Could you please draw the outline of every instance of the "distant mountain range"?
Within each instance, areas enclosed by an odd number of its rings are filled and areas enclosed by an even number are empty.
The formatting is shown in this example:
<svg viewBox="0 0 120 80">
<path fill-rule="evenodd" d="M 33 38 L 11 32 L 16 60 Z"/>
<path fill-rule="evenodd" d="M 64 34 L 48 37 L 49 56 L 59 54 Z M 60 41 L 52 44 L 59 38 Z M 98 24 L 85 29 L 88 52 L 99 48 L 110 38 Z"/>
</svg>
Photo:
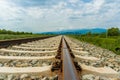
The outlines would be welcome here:
<svg viewBox="0 0 120 80">
<path fill-rule="evenodd" d="M 102 33 L 106 32 L 106 29 L 100 28 L 96 28 L 92 29 L 80 29 L 66 30 L 59 31 L 49 32 L 45 32 L 42 34 L 85 34 L 89 32 L 94 33 Z"/>
</svg>

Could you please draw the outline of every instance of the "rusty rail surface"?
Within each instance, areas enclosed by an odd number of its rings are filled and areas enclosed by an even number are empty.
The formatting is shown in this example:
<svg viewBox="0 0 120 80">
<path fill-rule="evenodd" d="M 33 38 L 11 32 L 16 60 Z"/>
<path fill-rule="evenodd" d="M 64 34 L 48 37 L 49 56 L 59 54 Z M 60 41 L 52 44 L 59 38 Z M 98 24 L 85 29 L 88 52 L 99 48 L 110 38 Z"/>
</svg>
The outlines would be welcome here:
<svg viewBox="0 0 120 80">
<path fill-rule="evenodd" d="M 51 70 L 52 72 L 56 70 L 58 70 L 58 72 L 59 72 L 58 75 L 58 80 L 81 80 L 79 74 L 78 76 L 78 72 L 82 70 L 80 66 L 79 64 L 78 66 L 78 63 L 74 61 L 75 56 L 73 54 L 67 42 L 63 36 L 61 39 L 61 40 L 58 50 L 58 52 L 56 56 L 56 59 L 59 59 L 59 61 L 53 63 Z M 63 73 L 61 74 L 59 74 L 59 73 Z"/>
<path fill-rule="evenodd" d="M 11 40 L 0 41 L 0 48 L 6 48 L 6 47 L 18 44 L 19 46 L 19 44 L 33 41 L 44 39 L 52 37 L 55 37 L 53 36 L 44 36 L 42 37 L 30 38 L 19 39 Z"/>
<path fill-rule="evenodd" d="M 80 80 L 78 75 L 77 72 L 77 71 L 73 62 L 70 54 L 65 40 L 63 38 L 63 72 L 64 80 Z"/>
</svg>

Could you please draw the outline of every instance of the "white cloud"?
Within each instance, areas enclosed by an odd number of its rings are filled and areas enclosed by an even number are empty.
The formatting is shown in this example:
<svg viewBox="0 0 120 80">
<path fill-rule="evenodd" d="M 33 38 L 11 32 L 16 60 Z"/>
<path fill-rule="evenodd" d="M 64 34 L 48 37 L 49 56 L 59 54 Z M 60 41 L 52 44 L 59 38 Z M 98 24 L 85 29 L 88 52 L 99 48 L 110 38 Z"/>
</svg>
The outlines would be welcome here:
<svg viewBox="0 0 120 80">
<path fill-rule="evenodd" d="M 73 4 L 78 2 L 80 0 L 69 0 L 70 3 L 74 3 Z"/>
<path fill-rule="evenodd" d="M 96 11 L 97 10 L 101 9 L 105 1 L 106 0 L 94 0 L 93 3 L 93 7 Z"/>
<path fill-rule="evenodd" d="M 0 17 L 2 20 L 6 20 L 19 18 L 20 14 L 22 10 L 22 8 L 17 7 L 13 4 L 9 2 L 6 0 L 0 0 Z"/>
<path fill-rule="evenodd" d="M 88 14 L 91 13 L 89 14 L 93 13 L 91 14 L 98 13 L 101 8 L 102 10 L 102 8 L 104 4 L 105 0 L 93 0 L 92 2 L 86 3 L 83 5 L 84 12 Z"/>
<path fill-rule="evenodd" d="M 28 16 L 29 14 L 29 16 L 37 19 L 43 17 L 45 12 L 46 12 L 46 9 L 42 9 L 38 7 L 31 7 L 27 9 L 26 12 Z"/>
</svg>

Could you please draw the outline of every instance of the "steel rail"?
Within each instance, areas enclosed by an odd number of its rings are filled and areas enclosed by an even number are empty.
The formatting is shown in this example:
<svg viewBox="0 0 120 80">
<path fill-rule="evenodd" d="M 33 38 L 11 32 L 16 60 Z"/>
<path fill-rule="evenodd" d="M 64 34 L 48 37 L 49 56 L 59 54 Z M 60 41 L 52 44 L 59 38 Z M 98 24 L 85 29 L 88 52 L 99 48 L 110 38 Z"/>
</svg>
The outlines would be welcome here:
<svg viewBox="0 0 120 80">
<path fill-rule="evenodd" d="M 79 76 L 78 75 L 77 71 L 74 64 L 70 54 L 69 51 L 67 44 L 67 43 L 64 38 L 64 36 L 62 40 L 63 44 L 63 49 L 62 47 L 63 57 L 62 55 L 63 59 L 63 79 L 66 80 L 80 80 Z"/>
<path fill-rule="evenodd" d="M 0 41 L 0 48 L 5 48 L 9 46 L 12 46 L 18 44 L 18 45 L 22 43 L 32 42 L 33 41 L 40 40 L 52 37 L 56 37 L 54 36 L 44 36 L 42 37 L 30 38 L 16 39 L 10 40 L 6 40 Z"/>
</svg>

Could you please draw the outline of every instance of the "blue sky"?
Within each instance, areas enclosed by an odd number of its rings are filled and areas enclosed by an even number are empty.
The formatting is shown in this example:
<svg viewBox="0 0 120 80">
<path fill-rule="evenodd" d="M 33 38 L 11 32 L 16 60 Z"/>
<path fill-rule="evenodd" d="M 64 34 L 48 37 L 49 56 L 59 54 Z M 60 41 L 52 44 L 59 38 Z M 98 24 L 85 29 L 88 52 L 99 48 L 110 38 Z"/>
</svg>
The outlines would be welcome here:
<svg viewBox="0 0 120 80">
<path fill-rule="evenodd" d="M 120 0 L 0 0 L 0 27 L 1 29 L 5 29 L 17 31 L 21 31 L 38 32 L 55 31 L 67 29 L 79 29 L 88 28 L 86 29 L 95 28 L 103 28 L 116 27 L 120 27 L 120 4 L 119 6 Z"/>
</svg>

